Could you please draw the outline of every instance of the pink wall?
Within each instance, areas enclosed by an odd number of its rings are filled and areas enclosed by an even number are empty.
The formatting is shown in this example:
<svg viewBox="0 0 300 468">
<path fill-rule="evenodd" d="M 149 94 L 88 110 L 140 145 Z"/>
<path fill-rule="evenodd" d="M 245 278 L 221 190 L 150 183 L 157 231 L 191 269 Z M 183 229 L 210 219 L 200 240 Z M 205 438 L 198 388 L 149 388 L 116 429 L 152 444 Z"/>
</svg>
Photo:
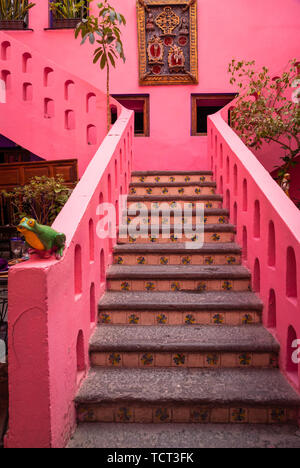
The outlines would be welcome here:
<svg viewBox="0 0 300 468">
<path fill-rule="evenodd" d="M 299 211 L 288 197 L 284 196 L 281 189 L 259 162 L 253 154 L 243 143 L 222 118 L 222 114 L 226 115 L 226 111 L 222 111 L 209 118 L 209 144 L 208 153 L 211 160 L 211 166 L 214 171 L 219 193 L 224 195 L 226 207 L 230 209 L 232 222 L 237 225 L 237 241 L 243 248 L 244 263 L 253 273 L 253 287 L 264 303 L 263 321 L 265 326 L 270 328 L 281 344 L 280 365 L 282 370 L 298 391 L 300 391 L 300 366 L 292 365 L 292 352 L 296 351 L 290 347 L 292 337 L 300 339 L 300 323 L 299 306 L 300 284 L 300 234 Z"/>
<path fill-rule="evenodd" d="M 124 108 L 119 119 L 103 142 L 67 203 L 52 227 L 68 236 L 63 260 L 41 260 L 34 257 L 29 261 L 10 270 L 9 277 L 9 382 L 10 410 L 9 430 L 6 441 L 6 447 L 18 448 L 64 447 L 75 425 L 75 413 L 73 400 L 79 385 L 89 366 L 88 344 L 97 320 L 97 302 L 105 290 L 105 270 L 112 260 L 113 239 L 100 240 L 96 235 L 96 227 L 100 217 L 95 214 L 100 201 L 115 203 L 121 193 L 126 195 L 132 167 L 133 113 Z"/>
<path fill-rule="evenodd" d="M 106 95 L 89 83 L 74 75 L 32 49 L 26 44 L 0 31 L 0 79 L 5 82 L 5 102 L 1 104 L 0 121 L 0 133 L 38 156 L 47 160 L 52 160 L 77 158 L 79 167 L 79 175 L 81 176 L 106 134 L 106 121 L 104 117 L 106 110 Z M 122 106 L 118 105 L 119 113 Z"/>
<path fill-rule="evenodd" d="M 141 94 L 150 93 L 151 122 L 150 126 L 151 138 L 136 138 L 136 154 L 134 169 L 188 169 L 207 168 L 209 164 L 206 158 L 207 137 L 191 137 L 191 93 L 218 93 L 235 91 L 228 83 L 227 66 L 232 58 L 256 59 L 259 66 L 268 65 L 274 74 L 280 73 L 290 59 L 295 57 L 299 54 L 300 0 L 254 0 L 250 1 L 230 0 L 223 2 L 219 0 L 198 0 L 199 85 L 174 87 L 140 87 L 138 83 L 138 64 L 136 10 L 136 0 L 111 0 L 112 4 L 126 16 L 128 23 L 124 33 L 124 38 L 127 60 L 124 66 L 121 62 L 116 70 L 112 72 L 112 94 Z M 65 68 L 103 90 L 105 76 L 98 68 L 91 64 L 89 46 L 81 47 L 73 40 L 73 31 L 54 31 L 44 30 L 48 25 L 48 1 L 42 0 L 30 13 L 30 26 L 35 32 L 11 32 L 10 34 L 35 48 Z"/>
</svg>

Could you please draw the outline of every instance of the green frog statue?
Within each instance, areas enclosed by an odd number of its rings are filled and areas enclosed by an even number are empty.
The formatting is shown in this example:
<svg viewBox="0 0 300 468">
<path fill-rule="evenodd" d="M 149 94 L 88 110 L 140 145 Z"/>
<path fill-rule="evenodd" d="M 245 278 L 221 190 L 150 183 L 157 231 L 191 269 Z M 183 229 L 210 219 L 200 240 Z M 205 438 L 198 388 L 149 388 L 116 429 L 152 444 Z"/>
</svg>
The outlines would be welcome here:
<svg viewBox="0 0 300 468">
<path fill-rule="evenodd" d="M 57 259 L 59 259 L 63 256 L 63 252 L 65 248 L 66 237 L 64 233 L 59 233 L 50 227 L 38 224 L 36 220 L 26 217 L 22 219 L 16 229 L 24 236 L 27 246 L 31 249 L 31 253 L 37 253 L 44 258 L 49 257 L 54 253 L 55 253 Z"/>
</svg>

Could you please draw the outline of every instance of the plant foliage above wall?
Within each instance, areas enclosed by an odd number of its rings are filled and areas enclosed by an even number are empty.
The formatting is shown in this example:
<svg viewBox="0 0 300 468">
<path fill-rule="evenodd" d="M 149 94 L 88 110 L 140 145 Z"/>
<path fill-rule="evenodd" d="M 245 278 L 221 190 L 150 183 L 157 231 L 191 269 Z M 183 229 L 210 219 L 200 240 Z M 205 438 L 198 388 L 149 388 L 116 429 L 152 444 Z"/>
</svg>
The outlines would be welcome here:
<svg viewBox="0 0 300 468">
<path fill-rule="evenodd" d="M 12 192 L 3 192 L 3 193 L 9 204 L 14 225 L 18 224 L 21 218 L 26 217 L 33 218 L 37 220 L 39 224 L 46 225 L 51 225 L 67 201 L 71 194 L 72 190 L 65 185 L 63 177 L 59 176 L 51 178 L 42 175 L 42 177 L 33 177 L 28 184 L 21 187 L 16 187 Z"/>
<path fill-rule="evenodd" d="M 295 87 L 300 84 L 300 72 L 299 63 L 295 60 L 290 61 L 288 69 L 283 72 L 281 76 L 271 77 L 267 66 L 257 71 L 254 60 L 249 62 L 232 60 L 229 66 L 228 71 L 231 76 L 230 83 L 238 86 L 240 93 L 231 112 L 231 125 L 249 148 L 260 149 L 264 142 L 273 142 L 277 144 L 284 150 L 283 165 L 278 168 L 278 177 L 280 184 L 286 174 L 297 164 L 296 159 L 300 154 L 300 97 Z"/>
<path fill-rule="evenodd" d="M 95 45 L 93 64 L 99 63 L 100 69 L 103 70 L 106 68 L 107 78 L 107 127 L 109 132 L 111 124 L 110 97 L 110 66 L 116 67 L 116 62 L 119 57 L 125 62 L 125 58 L 121 34 L 120 25 L 126 25 L 126 21 L 123 15 L 119 13 L 109 4 L 108 0 L 98 4 L 98 16 L 90 15 L 86 18 L 82 19 L 75 32 L 75 39 L 81 34 L 83 45 L 88 38 L 91 45 Z"/>
<path fill-rule="evenodd" d="M 30 2 L 27 0 L 0 0 L 0 21 L 18 21 L 24 20 L 29 10 L 35 6 L 35 4 Z"/>
<path fill-rule="evenodd" d="M 69 19 L 81 19 L 86 8 L 86 2 L 83 0 L 61 0 L 57 2 L 55 1 L 50 2 L 50 9 L 56 18 Z"/>
</svg>

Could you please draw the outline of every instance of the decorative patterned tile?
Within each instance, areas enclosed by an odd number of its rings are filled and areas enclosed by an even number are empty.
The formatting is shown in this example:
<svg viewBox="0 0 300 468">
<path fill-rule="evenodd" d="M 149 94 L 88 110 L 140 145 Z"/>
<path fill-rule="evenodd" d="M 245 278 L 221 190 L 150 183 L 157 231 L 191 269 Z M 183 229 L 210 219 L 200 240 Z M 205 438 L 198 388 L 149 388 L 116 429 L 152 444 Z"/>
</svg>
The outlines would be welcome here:
<svg viewBox="0 0 300 468">
<path fill-rule="evenodd" d="M 145 265 L 147 262 L 146 257 L 140 256 L 138 257 L 137 258 L 137 264 L 140 265 Z"/>
<path fill-rule="evenodd" d="M 226 282 L 225 280 L 222 284 L 222 289 L 225 291 L 229 291 L 233 290 L 233 282 L 228 280 Z"/>
<path fill-rule="evenodd" d="M 205 367 L 218 367 L 220 363 L 220 355 L 219 355 L 216 353 L 210 353 L 205 356 Z"/>
<path fill-rule="evenodd" d="M 154 355 L 151 353 L 148 352 L 143 354 L 140 357 L 140 361 L 142 365 L 142 366 L 147 367 L 152 367 L 154 364 Z"/>
<path fill-rule="evenodd" d="M 205 257 L 204 260 L 204 264 L 207 265 L 213 265 L 214 263 L 214 257 L 210 256 L 209 257 Z"/>
<path fill-rule="evenodd" d="M 248 367 L 252 365 L 252 354 L 248 353 L 243 353 L 238 356 L 239 365 L 244 367 Z"/>
<path fill-rule="evenodd" d="M 156 318 L 157 324 L 163 325 L 167 324 L 168 320 L 168 317 L 166 315 L 162 313 L 163 314 L 159 314 Z"/>
<path fill-rule="evenodd" d="M 121 290 L 127 292 L 125 291 L 130 291 L 131 287 L 130 283 L 125 281 L 126 282 L 122 282 L 120 286 Z"/>
<path fill-rule="evenodd" d="M 232 256 L 226 256 L 226 263 L 229 265 L 233 265 L 237 263 L 237 261 L 236 257 Z"/>
<path fill-rule="evenodd" d="M 145 284 L 145 290 L 149 292 L 155 291 L 157 288 L 157 287 L 156 283 L 151 281 L 147 281 Z"/>
<path fill-rule="evenodd" d="M 192 409 L 190 413 L 190 422 L 193 423 L 209 423 L 210 419 L 210 409 L 208 408 L 194 408 L 196 409 Z"/>
<path fill-rule="evenodd" d="M 219 242 L 221 240 L 221 236 L 219 234 L 215 233 L 211 236 L 211 237 L 214 242 Z"/>
<path fill-rule="evenodd" d="M 225 322 L 225 318 L 224 314 L 217 313 L 213 315 L 212 320 L 214 324 L 224 324 Z"/>
<path fill-rule="evenodd" d="M 187 314 L 185 317 L 185 324 L 190 325 L 194 325 L 196 322 L 195 316 L 192 314 Z"/>
<path fill-rule="evenodd" d="M 242 317 L 242 324 L 244 325 L 248 325 L 253 323 L 253 316 L 250 314 L 244 314 Z"/>
<path fill-rule="evenodd" d="M 128 319 L 128 323 L 134 325 L 135 325 L 139 324 L 140 318 L 140 316 L 135 314 L 130 314 L 132 315 L 129 315 Z"/>
<path fill-rule="evenodd" d="M 179 291 L 181 290 L 181 286 L 179 282 L 175 281 L 177 282 L 172 282 L 171 285 L 171 290 L 174 292 Z"/>
<path fill-rule="evenodd" d="M 172 359 L 173 363 L 173 366 L 178 367 L 183 367 L 186 363 L 186 355 L 182 353 L 178 353 L 174 355 L 173 355 Z"/>
<path fill-rule="evenodd" d="M 118 257 L 116 257 L 114 261 L 115 264 L 122 265 L 124 264 L 124 258 L 120 256 Z"/>
<path fill-rule="evenodd" d="M 197 291 L 201 292 L 205 292 L 207 289 L 207 284 L 204 282 L 202 281 L 197 283 L 197 288 L 196 286 Z"/>
<path fill-rule="evenodd" d="M 168 265 L 169 263 L 169 258 L 164 256 L 162 258 L 161 256 L 159 261 L 160 265 Z"/>
<path fill-rule="evenodd" d="M 269 412 L 268 417 L 269 415 L 269 422 L 272 423 L 285 423 L 287 419 L 287 411 L 284 409 L 274 408 L 276 409 L 270 409 Z"/>
<path fill-rule="evenodd" d="M 133 422 L 134 417 L 133 415 L 133 411 L 130 409 L 126 407 L 120 407 L 116 412 L 115 418 L 116 416 L 116 422 L 128 423 Z"/>
<path fill-rule="evenodd" d="M 248 409 L 244 408 L 235 408 L 230 410 L 230 422 L 237 423 L 247 423 L 248 421 Z"/>
<path fill-rule="evenodd" d="M 108 359 L 108 363 L 110 366 L 117 367 L 122 365 L 122 359 L 120 353 L 112 352 L 114 353 L 109 354 Z"/>
<path fill-rule="evenodd" d="M 156 408 L 158 409 L 154 409 L 154 422 L 158 423 L 163 423 L 170 422 L 171 420 L 171 410 L 168 408 Z"/>
<path fill-rule="evenodd" d="M 111 317 L 111 315 L 107 313 L 101 313 L 99 319 L 100 323 L 105 324 L 110 324 L 112 320 Z"/>
<path fill-rule="evenodd" d="M 96 415 L 94 410 L 90 408 L 79 408 L 77 414 L 79 422 L 95 422 L 96 420 Z"/>
</svg>

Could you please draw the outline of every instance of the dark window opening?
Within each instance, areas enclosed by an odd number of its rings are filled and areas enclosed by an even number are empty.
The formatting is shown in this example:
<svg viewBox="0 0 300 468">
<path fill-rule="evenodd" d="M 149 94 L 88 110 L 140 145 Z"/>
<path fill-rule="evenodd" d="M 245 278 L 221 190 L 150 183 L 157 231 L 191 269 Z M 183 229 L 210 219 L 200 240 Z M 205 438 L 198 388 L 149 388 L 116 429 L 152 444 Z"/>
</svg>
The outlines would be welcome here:
<svg viewBox="0 0 300 468">
<path fill-rule="evenodd" d="M 192 95 L 192 136 L 203 136 L 207 135 L 207 120 L 208 116 L 214 114 L 220 110 L 229 103 L 236 97 L 236 94 L 213 94 L 215 95 L 207 94 L 201 94 L 197 95 Z M 228 113 L 228 121 L 230 125 L 230 110 Z"/>
<path fill-rule="evenodd" d="M 150 136 L 149 113 L 149 95 L 114 95 L 113 97 L 122 105 L 128 109 L 133 110 L 135 114 L 134 119 L 134 132 L 136 137 L 146 137 Z M 115 112 L 112 108 L 112 123 L 116 122 L 116 109 Z"/>
<path fill-rule="evenodd" d="M 115 107 L 111 107 L 111 123 L 112 125 L 117 121 L 118 117 L 117 108 Z"/>
</svg>

